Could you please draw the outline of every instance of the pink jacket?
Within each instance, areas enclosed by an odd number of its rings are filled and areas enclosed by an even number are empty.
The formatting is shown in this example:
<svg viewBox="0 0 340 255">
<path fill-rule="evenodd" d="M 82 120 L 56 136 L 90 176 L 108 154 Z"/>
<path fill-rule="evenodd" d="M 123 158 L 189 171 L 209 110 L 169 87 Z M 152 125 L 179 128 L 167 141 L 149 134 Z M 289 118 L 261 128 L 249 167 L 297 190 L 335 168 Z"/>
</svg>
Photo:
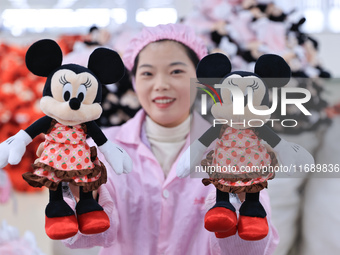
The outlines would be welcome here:
<svg viewBox="0 0 340 255">
<path fill-rule="evenodd" d="M 135 117 L 120 127 L 107 128 L 104 132 L 108 139 L 124 148 L 133 160 L 134 167 L 132 173 L 118 176 L 108 166 L 108 182 L 99 189 L 99 202 L 110 217 L 111 227 L 105 232 L 97 235 L 87 236 L 78 233 L 76 236 L 65 241 L 66 246 L 73 248 L 83 248 L 95 246 L 103 246 L 100 255 L 121 254 L 125 255 L 136 254 L 151 255 L 162 254 L 179 255 L 240 254 L 255 255 L 272 254 L 278 242 L 278 234 L 271 223 L 269 198 L 266 191 L 261 191 L 261 201 L 267 212 L 270 229 L 267 237 L 262 240 L 254 242 L 241 240 L 237 235 L 223 239 L 217 239 L 213 233 L 207 231 L 203 225 L 204 216 L 207 210 L 205 200 L 209 193 L 215 194 L 215 187 L 211 185 L 207 187 L 203 185 L 200 178 L 185 178 L 181 179 L 176 176 L 176 161 L 165 180 L 163 171 L 148 146 L 142 142 L 145 112 L 141 109 Z M 191 132 L 191 139 L 199 137 L 211 125 L 195 112 Z M 181 153 L 191 144 L 189 136 Z M 240 205 L 236 202 L 234 206 L 238 209 Z M 109 165 L 101 158 L 105 165 Z"/>
</svg>

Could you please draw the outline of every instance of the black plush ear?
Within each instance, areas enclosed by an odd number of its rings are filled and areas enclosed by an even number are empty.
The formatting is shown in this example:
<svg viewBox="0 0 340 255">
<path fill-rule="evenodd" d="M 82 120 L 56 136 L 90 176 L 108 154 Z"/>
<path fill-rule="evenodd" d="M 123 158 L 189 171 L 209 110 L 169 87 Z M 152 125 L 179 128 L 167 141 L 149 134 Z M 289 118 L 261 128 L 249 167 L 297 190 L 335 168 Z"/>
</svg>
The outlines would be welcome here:
<svg viewBox="0 0 340 255">
<path fill-rule="evenodd" d="M 95 74 L 102 84 L 109 84 L 117 82 L 124 76 L 125 72 L 124 65 L 118 53 L 112 50 L 105 48 L 97 48 L 90 56 L 88 63 L 88 68 Z"/>
<path fill-rule="evenodd" d="M 55 69 L 61 66 L 62 62 L 62 52 L 59 46 L 55 41 L 48 39 L 44 39 L 39 41 L 38 41 L 31 45 L 28 50 L 26 54 L 25 60 L 27 68 L 34 74 L 38 76 L 47 77 Z"/>
<path fill-rule="evenodd" d="M 226 55 L 219 53 L 215 53 L 206 56 L 201 60 L 197 66 L 196 73 L 198 79 L 201 83 L 205 84 L 209 84 L 211 85 L 216 84 L 231 71 L 231 65 L 230 61 Z"/>
<path fill-rule="evenodd" d="M 265 54 L 260 57 L 256 62 L 255 67 L 255 73 L 258 75 L 262 78 L 271 78 L 266 80 L 272 81 L 265 84 L 270 87 L 281 87 L 285 85 L 289 82 L 291 75 L 291 70 L 289 66 L 282 57 L 272 54 Z"/>
</svg>

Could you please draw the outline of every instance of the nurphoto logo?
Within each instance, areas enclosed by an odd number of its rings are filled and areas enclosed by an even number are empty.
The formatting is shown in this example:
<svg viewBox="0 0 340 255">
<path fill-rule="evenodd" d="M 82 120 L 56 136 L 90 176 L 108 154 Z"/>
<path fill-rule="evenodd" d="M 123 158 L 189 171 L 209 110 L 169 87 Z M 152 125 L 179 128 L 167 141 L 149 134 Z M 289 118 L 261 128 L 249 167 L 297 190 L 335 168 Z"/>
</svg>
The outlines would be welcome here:
<svg viewBox="0 0 340 255">
<path fill-rule="evenodd" d="M 217 97 L 221 105 L 224 105 L 218 93 L 214 88 L 221 89 L 227 89 L 230 91 L 232 100 L 233 115 L 238 116 L 245 115 L 245 108 L 246 104 L 251 113 L 262 118 L 256 119 L 246 119 L 236 122 L 232 120 L 214 118 L 213 125 L 220 124 L 239 125 L 244 124 L 244 127 L 247 123 L 249 127 L 258 127 L 263 126 L 266 122 L 271 123 L 272 127 L 274 126 L 274 122 L 280 121 L 283 127 L 294 127 L 299 123 L 294 119 L 285 119 L 281 120 L 277 119 L 263 119 L 263 116 L 273 114 L 279 105 L 279 93 L 281 97 L 280 102 L 281 116 L 287 116 L 287 105 L 295 105 L 305 116 L 312 115 L 303 104 L 308 102 L 311 98 L 311 92 L 304 88 L 294 87 L 286 87 L 280 88 L 281 92 L 280 94 L 277 87 L 273 87 L 271 90 L 271 106 L 267 109 L 257 109 L 254 105 L 254 89 L 250 86 L 246 88 L 244 93 L 240 87 L 229 85 L 225 83 L 221 84 L 215 84 L 214 87 L 205 84 Z M 198 87 L 200 89 L 206 92 L 206 94 L 201 94 L 201 115 L 207 115 L 207 97 L 207 93 L 213 100 L 214 104 L 218 104 L 213 95 L 209 90 Z M 299 95 L 299 98 L 289 98 L 289 94 Z"/>
</svg>

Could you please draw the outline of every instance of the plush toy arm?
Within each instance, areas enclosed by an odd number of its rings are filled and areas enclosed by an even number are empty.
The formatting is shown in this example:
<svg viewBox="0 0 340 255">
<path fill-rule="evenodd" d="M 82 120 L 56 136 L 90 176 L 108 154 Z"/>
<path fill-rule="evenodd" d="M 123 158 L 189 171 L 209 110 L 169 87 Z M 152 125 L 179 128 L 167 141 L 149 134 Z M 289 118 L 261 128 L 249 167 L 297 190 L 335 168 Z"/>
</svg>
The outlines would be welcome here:
<svg viewBox="0 0 340 255">
<path fill-rule="evenodd" d="M 87 128 L 87 132 L 92 138 L 97 145 L 99 150 L 104 156 L 106 160 L 117 174 L 128 173 L 132 171 L 132 161 L 129 155 L 121 148 L 117 145 L 108 140 L 104 134 L 98 126 L 94 121 L 86 123 Z"/>
<path fill-rule="evenodd" d="M 196 166 L 200 166 L 202 158 L 206 150 L 210 145 L 219 135 L 222 125 L 217 125 L 208 129 L 199 139 L 194 141 L 187 149 L 182 155 L 177 164 L 176 169 L 176 173 L 178 177 L 183 178 L 189 175 L 191 170 L 192 172 Z"/>
<path fill-rule="evenodd" d="M 212 126 L 198 139 L 205 147 L 209 147 L 212 142 L 217 138 L 218 138 L 221 130 L 222 125 L 220 124 L 219 124 L 215 126 Z"/>
<path fill-rule="evenodd" d="M 271 129 L 267 126 L 263 126 L 256 129 L 258 135 L 264 140 L 272 147 L 278 158 L 281 164 L 288 167 L 293 170 L 297 167 L 307 165 L 314 164 L 314 159 L 312 155 L 305 149 L 301 146 L 292 142 L 288 142 L 281 138 Z"/>
<path fill-rule="evenodd" d="M 264 126 L 255 128 L 256 132 L 260 138 L 267 142 L 273 149 L 281 140 L 281 139 L 272 129 L 265 125 Z"/>
<path fill-rule="evenodd" d="M 47 133 L 51 126 L 52 118 L 47 116 L 44 116 L 36 121 L 31 125 L 27 128 L 25 130 L 28 135 L 33 139 L 37 136 L 42 133 Z"/>
<path fill-rule="evenodd" d="M 25 130 L 21 130 L 15 135 L 9 138 L 5 141 L 0 144 L 0 168 L 5 167 L 8 163 L 12 165 L 17 165 L 21 160 L 26 150 L 26 146 L 39 134 L 45 131 L 47 131 L 50 125 L 51 121 L 50 117 L 43 117 L 35 122 Z"/>
<path fill-rule="evenodd" d="M 107 138 L 106 137 L 99 127 L 94 121 L 92 121 L 85 123 L 85 124 L 87 128 L 87 133 L 94 141 L 97 145 L 98 146 L 100 146 L 107 142 Z"/>
</svg>

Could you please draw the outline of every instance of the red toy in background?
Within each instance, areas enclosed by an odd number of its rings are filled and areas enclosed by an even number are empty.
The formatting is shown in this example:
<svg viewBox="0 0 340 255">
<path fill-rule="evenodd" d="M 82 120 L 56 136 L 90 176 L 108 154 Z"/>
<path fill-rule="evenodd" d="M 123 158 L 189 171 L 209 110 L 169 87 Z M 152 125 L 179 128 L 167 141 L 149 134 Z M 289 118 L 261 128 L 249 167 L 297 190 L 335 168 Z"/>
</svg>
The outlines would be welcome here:
<svg viewBox="0 0 340 255">
<path fill-rule="evenodd" d="M 30 73 L 25 65 L 25 55 L 27 48 L 9 45 L 2 43 L 0 46 L 0 99 L 0 140 L 4 140 L 18 132 L 21 129 L 33 123 L 35 119 L 42 117 L 44 115 L 39 108 L 39 101 L 42 95 L 42 91 L 46 78 L 34 76 Z M 43 137 L 39 137 L 28 146 L 24 158 L 21 163 L 15 166 L 8 165 L 4 168 L 7 172 L 15 190 L 23 192 L 34 192 L 41 191 L 30 186 L 22 179 L 21 175 L 31 169 L 31 164 L 37 156 L 35 155 L 36 149 L 43 140 Z"/>
<path fill-rule="evenodd" d="M 18 46 L 4 43 L 0 43 L 0 134 L 0 141 L 6 140 L 7 138 L 16 134 L 21 129 L 25 128 L 44 115 L 40 109 L 39 104 L 46 78 L 36 76 L 29 72 L 25 64 L 25 55 L 28 47 L 24 46 Z M 43 136 L 37 138 L 28 146 L 22 161 L 16 166 L 9 165 L 4 168 L 8 175 L 14 190 L 21 192 L 39 192 L 43 189 L 37 189 L 30 186 L 22 179 L 21 175 L 29 170 L 33 171 L 31 165 L 37 157 L 36 154 L 36 149 L 43 140 Z M 57 39 L 64 55 L 72 51 L 74 43 L 82 39 L 81 35 L 64 35 Z"/>
</svg>

